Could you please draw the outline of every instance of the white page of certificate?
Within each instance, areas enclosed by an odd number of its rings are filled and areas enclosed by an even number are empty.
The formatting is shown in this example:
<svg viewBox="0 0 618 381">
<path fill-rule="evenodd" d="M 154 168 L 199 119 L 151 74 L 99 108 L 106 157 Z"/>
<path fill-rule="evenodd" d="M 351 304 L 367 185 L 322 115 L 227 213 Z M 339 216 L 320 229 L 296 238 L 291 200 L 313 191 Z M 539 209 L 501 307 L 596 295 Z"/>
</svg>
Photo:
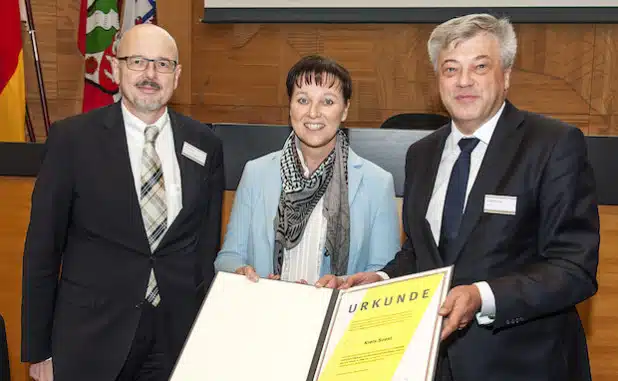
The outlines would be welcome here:
<svg viewBox="0 0 618 381">
<path fill-rule="evenodd" d="M 333 291 L 308 285 L 263 279 L 255 283 L 241 275 L 219 272 L 213 282 L 172 375 L 171 381 L 239 381 L 244 380 L 267 381 L 306 381 L 329 305 Z"/>
</svg>

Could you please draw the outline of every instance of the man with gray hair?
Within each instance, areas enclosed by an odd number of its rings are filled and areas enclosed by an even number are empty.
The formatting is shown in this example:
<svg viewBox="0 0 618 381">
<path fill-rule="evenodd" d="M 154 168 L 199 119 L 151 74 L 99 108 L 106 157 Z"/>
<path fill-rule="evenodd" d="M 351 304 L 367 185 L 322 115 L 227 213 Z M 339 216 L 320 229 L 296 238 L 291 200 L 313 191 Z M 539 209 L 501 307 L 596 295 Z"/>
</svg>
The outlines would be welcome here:
<svg viewBox="0 0 618 381">
<path fill-rule="evenodd" d="M 381 272 L 354 274 L 342 288 L 450 265 L 454 265 L 453 285 L 439 313 L 445 317 L 436 380 L 472 381 L 579 381 L 591 379 L 585 334 L 575 305 L 594 295 L 598 287 L 596 279 L 599 243 L 599 220 L 593 173 L 587 158 L 586 142 L 580 130 L 562 122 L 518 109 L 506 99 L 517 46 L 515 33 L 509 21 L 484 14 L 474 14 L 450 20 L 435 28 L 428 43 L 429 56 L 437 75 L 441 98 L 452 119 L 450 123 L 409 147 L 407 155 L 403 218 L 406 241 L 401 251 Z"/>
</svg>

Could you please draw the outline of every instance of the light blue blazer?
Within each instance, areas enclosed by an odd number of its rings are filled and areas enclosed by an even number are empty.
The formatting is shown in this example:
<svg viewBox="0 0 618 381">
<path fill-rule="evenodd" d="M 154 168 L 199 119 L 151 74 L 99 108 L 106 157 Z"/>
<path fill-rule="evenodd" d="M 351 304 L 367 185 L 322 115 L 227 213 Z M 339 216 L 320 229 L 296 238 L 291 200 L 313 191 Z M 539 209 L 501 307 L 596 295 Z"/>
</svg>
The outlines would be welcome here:
<svg viewBox="0 0 618 381">
<path fill-rule="evenodd" d="M 253 266 L 260 277 L 265 277 L 273 273 L 274 221 L 281 193 L 280 162 L 282 151 L 277 151 L 248 162 L 244 169 L 236 194 L 222 249 L 218 254 L 215 263 L 216 271 L 234 272 L 237 268 L 247 265 Z M 350 216 L 350 246 L 348 268 L 348 274 L 365 271 L 377 271 L 389 262 L 400 248 L 400 230 L 395 200 L 394 184 L 392 175 L 371 162 L 358 156 L 350 149 L 348 159 L 348 173 Z M 323 257 L 320 277 L 330 273 L 330 257 Z"/>
</svg>

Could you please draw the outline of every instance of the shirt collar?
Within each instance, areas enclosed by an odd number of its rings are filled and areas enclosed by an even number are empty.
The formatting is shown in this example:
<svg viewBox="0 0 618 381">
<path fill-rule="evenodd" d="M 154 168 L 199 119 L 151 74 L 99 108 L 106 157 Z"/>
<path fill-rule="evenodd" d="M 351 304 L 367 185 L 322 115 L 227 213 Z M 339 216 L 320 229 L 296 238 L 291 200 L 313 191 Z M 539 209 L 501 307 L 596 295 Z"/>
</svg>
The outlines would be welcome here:
<svg viewBox="0 0 618 381">
<path fill-rule="evenodd" d="M 486 122 L 471 135 L 477 138 L 486 145 L 488 145 L 494 132 L 497 125 L 499 119 L 505 107 L 505 103 L 504 101 L 499 110 Z M 450 137 L 453 145 L 454 144 L 458 143 L 460 139 L 471 136 L 463 134 L 456 126 L 454 120 L 451 124 L 451 133 Z"/>
<path fill-rule="evenodd" d="M 123 118 L 126 127 L 134 129 L 140 131 L 142 134 L 147 126 L 152 125 L 156 126 L 160 133 L 168 124 L 168 119 L 169 119 L 167 107 L 166 106 L 165 111 L 161 117 L 152 124 L 148 124 L 144 122 L 140 119 L 131 113 L 121 100 L 121 106 Z"/>
</svg>

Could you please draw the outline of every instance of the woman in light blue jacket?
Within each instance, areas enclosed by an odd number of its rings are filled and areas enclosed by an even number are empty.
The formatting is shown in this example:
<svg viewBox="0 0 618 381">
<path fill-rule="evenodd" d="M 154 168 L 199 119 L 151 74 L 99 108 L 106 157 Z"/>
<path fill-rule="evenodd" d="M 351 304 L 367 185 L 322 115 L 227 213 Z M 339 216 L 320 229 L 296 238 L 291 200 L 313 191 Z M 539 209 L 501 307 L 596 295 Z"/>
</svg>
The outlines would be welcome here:
<svg viewBox="0 0 618 381">
<path fill-rule="evenodd" d="M 337 287 L 345 275 L 366 271 L 377 271 L 392 259 L 400 247 L 400 233 L 392 175 L 371 162 L 360 157 L 350 148 L 347 137 L 339 127 L 347 117 L 352 89 L 348 71 L 332 60 L 318 56 L 309 56 L 302 59 L 289 71 L 286 84 L 290 103 L 290 119 L 293 130 L 281 150 L 248 162 L 245 167 L 237 190 L 223 246 L 215 261 L 216 270 L 243 274 L 254 280 L 259 276 L 331 287 Z"/>
</svg>

